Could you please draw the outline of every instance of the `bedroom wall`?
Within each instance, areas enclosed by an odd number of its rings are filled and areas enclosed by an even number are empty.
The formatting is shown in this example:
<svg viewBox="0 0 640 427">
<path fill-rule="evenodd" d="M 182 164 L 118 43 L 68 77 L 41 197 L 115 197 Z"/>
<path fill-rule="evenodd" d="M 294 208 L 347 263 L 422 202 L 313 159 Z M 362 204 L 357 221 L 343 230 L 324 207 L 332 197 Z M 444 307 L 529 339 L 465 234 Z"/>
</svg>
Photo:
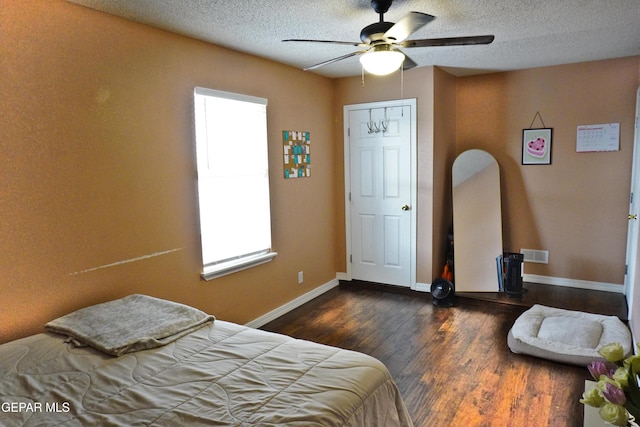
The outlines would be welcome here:
<svg viewBox="0 0 640 427">
<path fill-rule="evenodd" d="M 134 293 L 145 293 L 190 304 L 226 320 L 245 323 L 335 278 L 337 269 L 334 253 L 335 206 L 334 197 L 333 83 L 327 78 L 134 23 L 62 1 L 0 1 L 0 94 L 0 235 L 2 239 L 0 246 L 0 342 L 41 331 L 45 322 L 77 308 Z M 269 98 L 268 114 L 273 222 L 273 247 L 280 254 L 270 263 L 209 282 L 200 280 L 200 250 L 195 179 L 192 91 L 195 85 Z M 313 172 L 310 178 L 284 181 L 282 170 L 282 131 L 289 129 L 311 131 Z M 303 270 L 305 282 L 297 284 L 297 272 Z"/>
<path fill-rule="evenodd" d="M 485 149 L 496 157 L 501 167 L 504 243 L 506 249 L 518 251 L 522 248 L 549 250 L 549 265 L 526 263 L 525 273 L 551 278 L 621 285 L 624 280 L 627 216 L 635 99 L 635 91 L 640 82 L 638 74 L 639 57 L 628 58 L 457 78 L 436 67 L 424 67 L 405 73 L 404 96 L 419 98 L 418 113 L 421 127 L 418 132 L 419 147 L 418 282 L 429 283 L 439 274 L 446 252 L 446 234 L 451 224 L 450 171 L 456 155 L 470 148 Z M 377 78 L 367 76 L 364 88 L 359 77 L 336 80 L 336 111 L 341 112 L 342 105 L 400 98 L 399 81 L 393 76 Z M 538 110 L 546 126 L 553 128 L 553 156 L 551 165 L 521 165 L 522 129 L 529 127 Z M 576 125 L 620 122 L 620 151 L 611 153 L 575 153 Z M 336 224 L 340 227 L 338 239 L 344 239 L 343 182 L 341 177 L 336 183 Z M 346 256 L 343 250 L 337 252 L 338 271 L 346 271 Z M 336 123 L 336 141 L 342 138 L 342 118 L 340 113 Z M 336 161 L 342 175 L 343 150 L 337 150 Z M 543 127 L 538 118 L 532 127 Z"/>
<path fill-rule="evenodd" d="M 452 229 L 452 166 L 456 156 L 456 102 L 457 78 L 436 67 L 434 71 L 434 147 L 433 176 L 434 198 L 434 222 L 435 238 L 433 242 L 433 274 L 431 278 L 425 277 L 425 283 L 431 283 L 436 277 L 440 277 L 446 260 L 448 249 L 448 235 Z"/>
<path fill-rule="evenodd" d="M 401 98 L 399 78 L 368 78 L 364 89 L 359 77 L 333 80 L 134 23 L 59 0 L 0 1 L 0 76 L 0 217 L 0 274 L 0 342 L 40 331 L 44 322 L 79 307 L 138 292 L 181 301 L 240 324 L 251 320 L 335 278 L 335 273 L 345 271 L 343 179 L 342 105 Z M 468 148 L 483 148 L 495 155 L 502 168 L 505 245 L 516 250 L 522 247 L 551 250 L 549 266 L 526 264 L 526 273 L 622 284 L 635 90 L 640 81 L 640 59 L 624 59 L 459 78 L 454 78 L 438 68 L 424 67 L 405 73 L 404 97 L 418 99 L 419 177 L 418 282 L 429 283 L 439 273 L 444 255 L 446 232 L 450 224 L 450 168 L 456 154 Z M 280 255 L 271 263 L 210 282 L 201 282 L 193 142 L 192 89 L 197 85 L 269 98 L 270 153 L 274 248 Z M 310 130 L 314 143 L 312 178 L 285 182 L 281 173 L 281 131 L 285 129 Z M 520 166 L 522 128 L 527 128 L 537 110 L 554 130 L 553 162 L 552 166 Z M 621 151 L 614 153 L 575 153 L 575 126 L 581 123 L 621 122 Z M 304 270 L 305 284 L 297 285 L 297 271 Z"/>
<path fill-rule="evenodd" d="M 521 248 L 549 250 L 549 265 L 525 263 L 525 273 L 552 277 L 617 284 L 624 282 L 628 204 L 634 129 L 635 95 L 639 83 L 638 72 L 639 57 L 627 58 L 457 78 L 456 123 L 456 149 L 458 153 L 470 148 L 482 148 L 493 154 L 501 167 L 504 243 L 506 248 L 518 252 Z M 553 128 L 552 165 L 521 165 L 522 130 L 530 127 L 537 111 L 547 127 Z M 620 150 L 615 152 L 576 153 L 576 128 L 579 124 L 620 123 Z M 532 127 L 544 127 L 537 118 Z"/>
</svg>

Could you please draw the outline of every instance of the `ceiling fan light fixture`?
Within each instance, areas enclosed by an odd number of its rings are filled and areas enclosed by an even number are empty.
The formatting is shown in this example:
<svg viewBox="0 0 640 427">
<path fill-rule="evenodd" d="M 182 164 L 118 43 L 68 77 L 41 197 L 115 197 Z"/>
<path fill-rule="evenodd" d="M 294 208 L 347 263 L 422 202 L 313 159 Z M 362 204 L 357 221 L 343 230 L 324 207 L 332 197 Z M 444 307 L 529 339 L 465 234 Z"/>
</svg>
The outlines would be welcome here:
<svg viewBox="0 0 640 427">
<path fill-rule="evenodd" d="M 402 66 L 405 56 L 402 52 L 393 49 L 388 45 L 378 45 L 360 57 L 360 61 L 363 67 L 368 73 L 376 75 L 387 75 L 397 70 Z"/>
</svg>

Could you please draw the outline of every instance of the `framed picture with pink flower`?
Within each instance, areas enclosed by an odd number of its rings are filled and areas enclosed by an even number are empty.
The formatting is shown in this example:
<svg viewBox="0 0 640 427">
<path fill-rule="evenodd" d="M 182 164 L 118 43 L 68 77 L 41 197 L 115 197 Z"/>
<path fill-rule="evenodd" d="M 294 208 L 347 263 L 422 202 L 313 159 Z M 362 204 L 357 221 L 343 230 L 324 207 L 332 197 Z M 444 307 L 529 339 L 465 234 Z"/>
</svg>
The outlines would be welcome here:
<svg viewBox="0 0 640 427">
<path fill-rule="evenodd" d="M 552 128 L 539 128 L 535 129 L 523 129 L 522 154 L 522 165 L 547 165 L 551 164 L 551 160 Z"/>
</svg>

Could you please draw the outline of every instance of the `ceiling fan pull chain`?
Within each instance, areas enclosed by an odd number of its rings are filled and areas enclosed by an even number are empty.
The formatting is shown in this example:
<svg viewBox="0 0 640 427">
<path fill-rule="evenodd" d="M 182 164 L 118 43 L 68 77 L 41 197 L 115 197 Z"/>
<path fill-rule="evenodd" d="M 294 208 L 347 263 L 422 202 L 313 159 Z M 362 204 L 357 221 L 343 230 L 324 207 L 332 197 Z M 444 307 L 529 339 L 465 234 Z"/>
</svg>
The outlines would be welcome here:
<svg viewBox="0 0 640 427">
<path fill-rule="evenodd" d="M 404 67 L 401 66 L 400 70 L 401 84 L 401 116 L 404 117 L 404 96 L 403 92 L 404 86 Z"/>
</svg>

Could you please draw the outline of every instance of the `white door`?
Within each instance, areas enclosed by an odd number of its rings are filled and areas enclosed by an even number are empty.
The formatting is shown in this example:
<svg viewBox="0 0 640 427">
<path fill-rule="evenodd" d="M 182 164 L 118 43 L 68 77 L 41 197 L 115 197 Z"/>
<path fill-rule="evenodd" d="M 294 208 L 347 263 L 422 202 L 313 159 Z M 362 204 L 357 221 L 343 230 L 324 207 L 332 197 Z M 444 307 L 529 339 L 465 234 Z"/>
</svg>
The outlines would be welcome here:
<svg viewBox="0 0 640 427">
<path fill-rule="evenodd" d="M 415 99 L 402 101 L 365 104 L 345 107 L 346 146 L 345 151 L 347 214 L 347 241 L 349 278 L 415 288 L 415 173 Z"/>
<path fill-rule="evenodd" d="M 627 301 L 629 318 L 631 318 L 631 313 L 634 308 L 632 303 L 639 260 L 637 254 L 639 234 L 638 233 L 640 209 L 640 132 L 638 128 L 640 119 L 640 87 L 637 92 L 634 145 L 633 153 L 631 186 L 629 216 L 627 246 L 626 260 L 625 293 Z"/>
</svg>

